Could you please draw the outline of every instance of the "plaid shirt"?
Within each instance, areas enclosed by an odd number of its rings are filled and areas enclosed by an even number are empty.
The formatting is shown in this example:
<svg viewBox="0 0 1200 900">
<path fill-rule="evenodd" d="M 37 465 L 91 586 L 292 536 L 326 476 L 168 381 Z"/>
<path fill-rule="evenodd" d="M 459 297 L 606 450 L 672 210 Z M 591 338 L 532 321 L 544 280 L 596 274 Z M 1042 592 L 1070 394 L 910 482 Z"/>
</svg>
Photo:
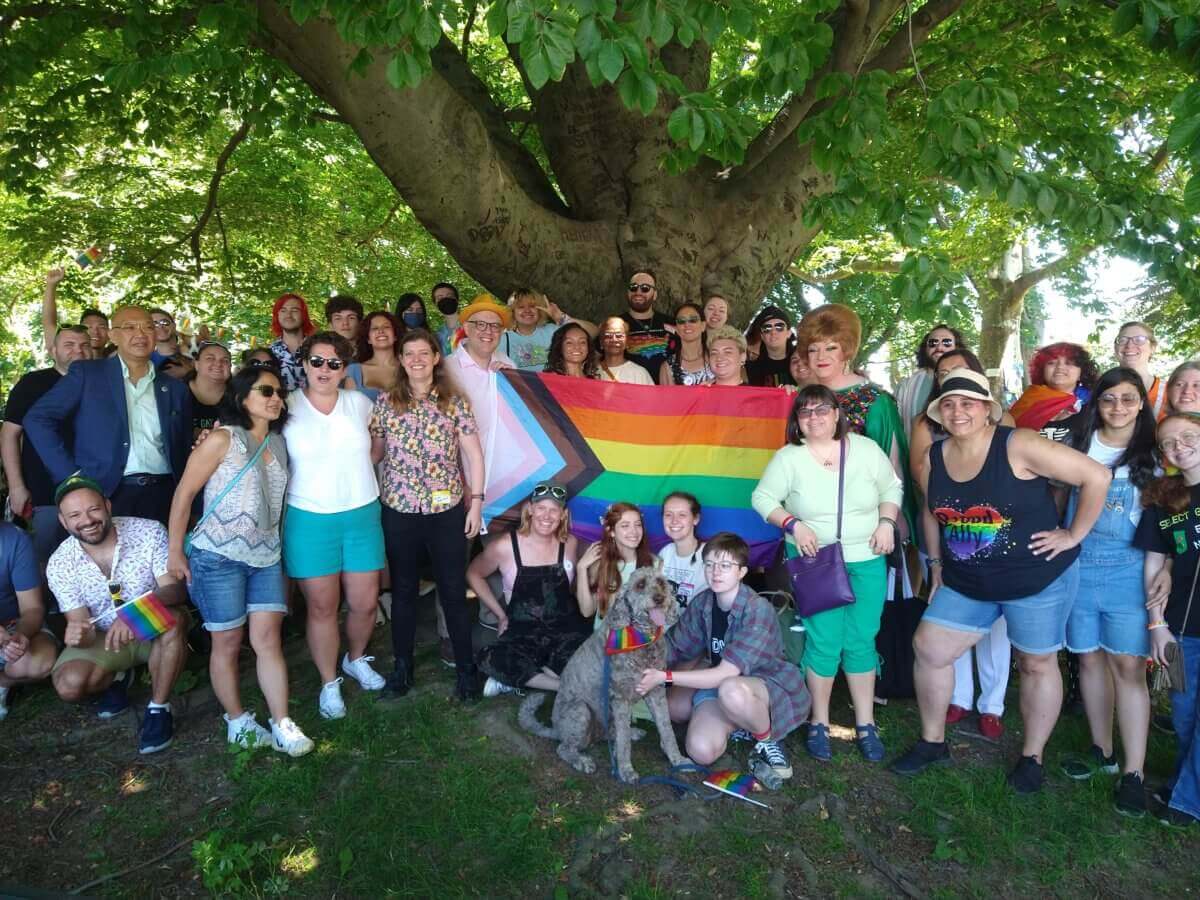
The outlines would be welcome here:
<svg viewBox="0 0 1200 900">
<path fill-rule="evenodd" d="M 729 612 L 722 659 L 734 665 L 742 676 L 760 678 L 765 684 L 769 692 L 772 739 L 781 739 L 807 719 L 811 706 L 811 701 L 799 668 L 786 659 L 778 620 L 772 605 L 743 584 Z M 712 667 L 711 644 L 712 609 L 715 598 L 711 590 L 705 589 L 694 597 L 668 634 L 671 665 L 701 657 Z"/>
</svg>

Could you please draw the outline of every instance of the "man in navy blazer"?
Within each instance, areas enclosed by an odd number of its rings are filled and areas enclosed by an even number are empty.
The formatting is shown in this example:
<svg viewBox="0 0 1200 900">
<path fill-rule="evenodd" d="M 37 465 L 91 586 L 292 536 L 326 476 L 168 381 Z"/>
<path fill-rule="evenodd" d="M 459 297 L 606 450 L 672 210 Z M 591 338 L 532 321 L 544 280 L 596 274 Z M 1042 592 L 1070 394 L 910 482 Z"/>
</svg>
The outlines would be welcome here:
<svg viewBox="0 0 1200 900">
<path fill-rule="evenodd" d="M 113 515 L 154 519 L 166 525 L 174 488 L 183 471 L 191 444 L 191 392 L 183 382 L 158 374 L 149 360 L 155 344 L 150 312 L 140 307 L 124 306 L 112 313 L 110 336 L 118 350 L 109 359 L 73 362 L 66 375 L 25 413 L 24 430 L 56 484 L 78 471 L 99 483 L 111 501 Z"/>
</svg>

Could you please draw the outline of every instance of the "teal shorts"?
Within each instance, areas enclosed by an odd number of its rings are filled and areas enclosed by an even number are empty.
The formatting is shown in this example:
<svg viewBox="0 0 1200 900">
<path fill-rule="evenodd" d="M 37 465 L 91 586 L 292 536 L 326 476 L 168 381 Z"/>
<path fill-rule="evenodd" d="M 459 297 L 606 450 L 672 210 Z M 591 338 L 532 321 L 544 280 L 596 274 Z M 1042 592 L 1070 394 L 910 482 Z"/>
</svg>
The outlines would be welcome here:
<svg viewBox="0 0 1200 900">
<path fill-rule="evenodd" d="M 361 507 L 338 513 L 315 513 L 288 505 L 286 512 L 282 537 L 282 553 L 286 574 L 293 579 L 315 578 L 342 572 L 369 572 L 384 568 L 385 560 L 380 504 L 377 500 Z"/>
</svg>

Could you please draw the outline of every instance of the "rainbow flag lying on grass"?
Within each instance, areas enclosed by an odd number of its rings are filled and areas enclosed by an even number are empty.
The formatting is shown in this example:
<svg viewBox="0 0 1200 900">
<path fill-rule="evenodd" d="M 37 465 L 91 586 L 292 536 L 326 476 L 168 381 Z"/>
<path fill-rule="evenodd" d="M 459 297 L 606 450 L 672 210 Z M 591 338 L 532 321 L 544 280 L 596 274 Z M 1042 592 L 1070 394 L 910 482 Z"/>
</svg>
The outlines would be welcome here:
<svg viewBox="0 0 1200 900">
<path fill-rule="evenodd" d="M 719 770 L 712 773 L 703 781 L 704 785 L 711 787 L 721 792 L 769 809 L 770 807 L 759 801 L 750 798 L 749 794 L 758 788 L 757 780 L 750 774 L 744 774 L 734 770 Z"/>
<path fill-rule="evenodd" d="M 753 565 L 767 564 L 778 547 L 782 532 L 762 521 L 750 506 L 751 494 L 772 455 L 784 444 L 786 419 L 792 396 L 778 388 L 647 386 L 621 384 L 561 376 L 504 370 L 498 380 L 498 406 L 483 517 L 486 522 L 516 523 L 522 505 L 538 480 L 556 480 L 568 486 L 574 534 L 586 542 L 599 539 L 603 512 L 615 501 L 628 501 L 641 507 L 652 546 L 657 549 L 667 542 L 661 523 L 661 501 L 673 489 L 691 492 L 702 502 L 701 537 L 728 530 L 743 536 L 751 546 Z"/>
<path fill-rule="evenodd" d="M 143 641 L 151 640 L 172 628 L 176 623 L 175 615 L 157 597 L 152 591 L 147 593 L 116 608 L 115 613 L 118 619 L 128 626 L 138 640 Z"/>
</svg>

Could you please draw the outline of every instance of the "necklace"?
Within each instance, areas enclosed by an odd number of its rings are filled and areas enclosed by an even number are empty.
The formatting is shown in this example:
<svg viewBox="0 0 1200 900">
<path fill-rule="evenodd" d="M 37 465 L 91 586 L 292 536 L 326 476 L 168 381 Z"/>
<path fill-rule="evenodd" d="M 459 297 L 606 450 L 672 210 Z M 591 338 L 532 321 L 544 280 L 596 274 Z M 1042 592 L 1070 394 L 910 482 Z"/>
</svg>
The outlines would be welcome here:
<svg viewBox="0 0 1200 900">
<path fill-rule="evenodd" d="M 824 468 L 832 468 L 834 465 L 834 458 L 837 454 L 839 449 L 839 445 L 835 445 L 833 451 L 827 456 L 822 455 L 809 443 L 809 448 L 814 457 L 818 459 Z"/>
</svg>

